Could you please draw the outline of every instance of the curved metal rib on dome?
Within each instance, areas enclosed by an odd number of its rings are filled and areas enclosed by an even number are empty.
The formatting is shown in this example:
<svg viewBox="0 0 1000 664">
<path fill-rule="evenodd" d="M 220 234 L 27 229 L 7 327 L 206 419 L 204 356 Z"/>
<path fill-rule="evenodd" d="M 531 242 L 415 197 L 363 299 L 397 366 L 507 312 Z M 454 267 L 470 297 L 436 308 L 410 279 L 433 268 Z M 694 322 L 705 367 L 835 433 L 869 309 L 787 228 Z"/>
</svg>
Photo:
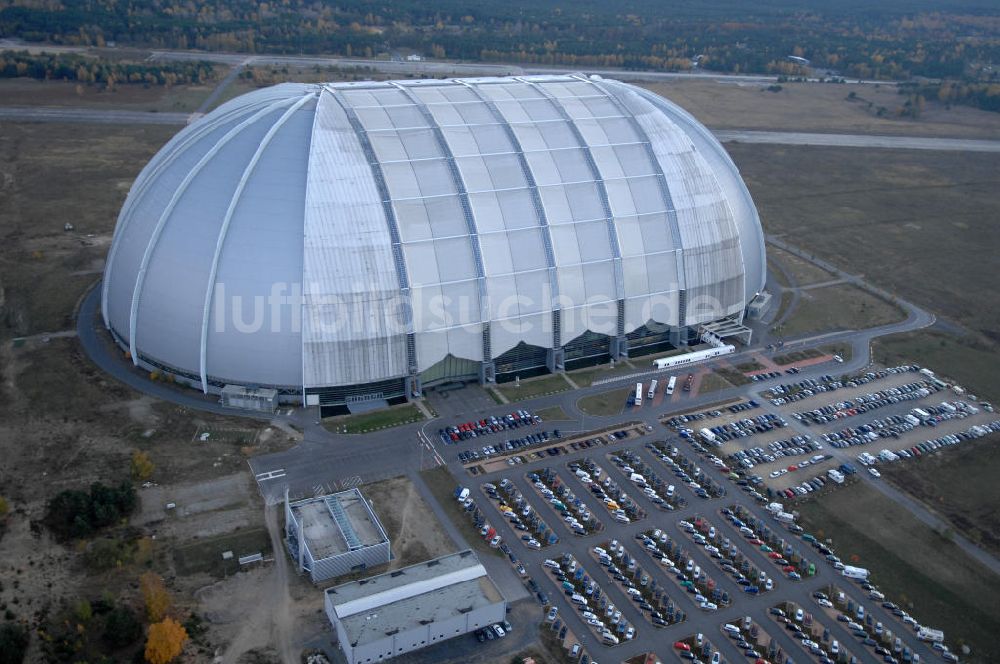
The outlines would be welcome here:
<svg viewBox="0 0 1000 664">
<path fill-rule="evenodd" d="M 173 194 L 169 202 L 159 217 L 145 249 L 138 272 L 131 302 L 129 324 L 129 350 L 134 364 L 138 365 L 138 356 L 136 344 L 138 308 L 146 272 L 151 257 L 167 220 L 190 184 L 201 171 L 218 153 L 227 144 L 244 130 L 275 110 L 293 104 L 295 99 L 283 99 L 269 105 L 227 132 L 199 161 L 185 177 Z"/>
<path fill-rule="evenodd" d="M 614 275 L 617 304 L 617 319 L 616 328 L 617 336 L 621 337 L 624 333 L 625 322 L 624 317 L 625 309 L 624 305 L 625 299 L 624 279 L 621 256 L 620 244 L 608 193 L 603 177 L 588 143 L 576 123 L 556 97 L 532 80 L 524 77 L 515 77 L 515 80 L 530 86 L 550 102 L 568 126 L 577 141 L 591 172 L 598 190 L 607 226 L 614 267 Z"/>
<path fill-rule="evenodd" d="M 253 156 L 243 171 L 241 178 L 230 200 L 220 228 L 207 282 L 200 337 L 200 375 L 203 393 L 208 393 L 207 364 L 207 347 L 209 319 L 220 257 L 234 213 L 246 186 L 260 159 L 276 134 L 295 113 L 310 100 L 316 98 L 316 93 L 308 93 L 286 110 L 282 115 L 271 127 L 262 139 Z"/>
<path fill-rule="evenodd" d="M 179 134 L 165 146 L 149 163 L 137 177 L 134 190 L 129 192 L 118 218 L 112 238 L 111 245 L 106 263 L 107 268 L 102 280 L 102 314 L 106 327 L 110 327 L 108 308 L 108 296 L 113 268 L 120 244 L 117 240 L 130 224 L 134 207 L 156 179 L 158 175 L 170 166 L 187 148 L 200 140 L 233 117 L 251 112 L 253 108 L 269 104 L 272 100 L 264 100 L 242 106 L 236 106 L 209 121 L 190 125 L 190 131 Z"/>
<path fill-rule="evenodd" d="M 548 270 L 549 284 L 552 296 L 553 334 L 553 348 L 557 349 L 561 346 L 559 318 L 560 318 L 558 280 L 556 271 L 557 267 L 555 259 L 551 231 L 534 175 L 527 161 L 521 142 L 510 125 L 505 119 L 493 100 L 482 93 L 477 86 L 462 79 L 456 81 L 471 91 L 478 99 L 484 103 L 497 123 L 501 126 L 514 149 L 523 175 L 530 191 L 533 205 L 540 224 L 543 229 L 542 235 Z"/>
<path fill-rule="evenodd" d="M 670 191 L 669 185 L 662 167 L 653 150 L 649 136 L 632 113 L 617 96 L 613 94 L 597 81 L 575 73 L 572 77 L 589 84 L 604 93 L 609 99 L 622 113 L 637 134 L 643 141 L 644 147 L 656 174 L 658 183 L 666 208 L 668 222 L 670 227 L 671 237 L 676 254 L 677 282 L 679 290 L 679 300 L 681 307 L 678 313 L 678 325 L 683 328 L 686 314 L 683 307 L 684 299 L 685 280 L 683 249 L 676 210 Z"/>
<path fill-rule="evenodd" d="M 446 161 L 458 194 L 468 231 L 476 270 L 480 309 L 480 320 L 482 327 L 482 342 L 483 362 L 489 362 L 492 358 L 490 343 L 490 319 L 487 283 L 482 254 L 482 248 L 475 218 L 470 205 L 467 187 L 456 163 L 454 155 L 441 129 L 440 125 L 425 103 L 415 96 L 408 87 L 393 81 L 392 86 L 401 91 L 417 108 L 433 132 L 439 148 Z"/>
</svg>

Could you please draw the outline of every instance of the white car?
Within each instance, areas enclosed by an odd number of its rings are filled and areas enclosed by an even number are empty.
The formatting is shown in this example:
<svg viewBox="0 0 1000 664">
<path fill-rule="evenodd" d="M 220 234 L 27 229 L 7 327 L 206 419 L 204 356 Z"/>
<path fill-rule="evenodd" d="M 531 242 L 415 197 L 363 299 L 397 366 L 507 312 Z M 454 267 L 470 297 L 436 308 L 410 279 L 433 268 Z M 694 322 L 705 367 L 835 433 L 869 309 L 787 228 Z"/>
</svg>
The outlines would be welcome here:
<svg viewBox="0 0 1000 664">
<path fill-rule="evenodd" d="M 703 602 L 699 604 L 699 608 L 706 611 L 715 611 L 719 608 L 715 603 L 709 602 Z"/>
<path fill-rule="evenodd" d="M 873 477 L 877 478 L 881 477 L 881 473 L 875 468 L 873 467 L 869 467 L 869 472 Z"/>
<path fill-rule="evenodd" d="M 626 640 L 632 640 L 635 636 L 635 631 L 634 627 L 628 627 L 625 633 L 625 636 Z"/>
<path fill-rule="evenodd" d="M 821 607 L 822 606 L 826 608 L 833 608 L 833 604 L 829 600 L 820 598 L 817 601 Z"/>
</svg>

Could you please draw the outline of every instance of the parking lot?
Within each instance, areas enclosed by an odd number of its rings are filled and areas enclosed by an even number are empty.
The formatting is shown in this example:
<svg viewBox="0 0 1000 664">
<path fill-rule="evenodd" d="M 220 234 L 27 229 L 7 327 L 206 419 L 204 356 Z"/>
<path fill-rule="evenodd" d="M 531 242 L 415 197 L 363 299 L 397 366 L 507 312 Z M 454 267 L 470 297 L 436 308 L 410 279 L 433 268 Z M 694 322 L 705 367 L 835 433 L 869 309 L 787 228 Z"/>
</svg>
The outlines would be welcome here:
<svg viewBox="0 0 1000 664">
<path fill-rule="evenodd" d="M 516 470 L 502 463 L 502 471 L 469 478 L 467 486 L 493 485 L 510 509 L 506 518 L 494 518 L 496 529 L 510 545 L 515 565 L 543 608 L 557 607 L 559 619 L 575 633 L 591 659 L 617 661 L 634 653 L 654 651 L 665 657 L 664 639 L 671 643 L 713 635 L 711 653 L 731 664 L 753 661 L 737 641 L 719 636 L 723 623 L 741 623 L 748 615 L 758 630 L 756 639 L 748 632 L 744 639 L 752 651 L 766 657 L 770 648 L 799 662 L 815 660 L 810 648 L 768 619 L 768 608 L 787 601 L 810 607 L 811 593 L 825 588 L 836 575 L 833 565 L 784 528 L 749 493 L 731 490 L 722 503 L 698 501 L 688 488 L 686 502 L 667 511 L 630 479 L 632 473 L 612 460 L 641 459 L 664 480 L 669 471 L 647 446 L 643 437 L 635 436 L 608 445 L 572 449 L 566 444 L 559 457 L 529 458 Z M 587 599 L 587 617 L 578 609 L 568 588 L 542 566 L 546 558 L 561 562 L 567 553 L 601 593 L 598 600 Z M 631 500 L 639 517 L 622 523 L 590 487 L 601 487 L 609 479 Z M 677 448 L 688 464 L 708 469 L 723 486 L 734 487 L 725 473 L 690 449 L 690 443 L 668 435 L 659 445 Z M 537 549 L 514 543 L 528 536 L 540 540 L 521 512 L 528 507 L 557 537 L 558 543 Z M 578 500 L 601 526 L 578 534 L 553 500 L 561 501 L 567 510 Z M 873 650 L 856 648 L 844 627 L 826 618 L 823 623 L 841 643 L 849 644 L 860 662 L 882 661 Z M 508 479 L 524 505 L 519 511 L 499 489 L 501 478 Z M 743 524 L 756 523 L 752 538 L 745 537 L 725 512 L 735 513 L 737 507 Z M 623 556 L 604 566 L 595 546 L 609 554 L 613 541 Z M 697 533 L 722 556 L 722 547 L 729 545 L 723 559 L 694 538 Z M 892 619 L 881 606 L 872 606 L 872 613 L 885 621 Z M 552 487 L 562 487 L 574 497 L 568 502 L 557 495 Z M 622 638 L 621 623 L 636 630 L 632 639 Z M 514 511 L 529 532 L 518 529 L 508 514 Z M 745 592 L 740 576 L 747 582 L 758 584 L 756 593 Z M 606 629 L 620 642 L 603 642 Z M 931 650 L 915 642 L 915 650 L 922 647 L 926 662 Z M 784 559 L 771 559 L 772 551 L 780 551 Z M 696 532 L 686 532 L 681 522 L 688 523 Z M 583 526 L 580 512 L 571 515 Z M 781 430 L 784 435 L 792 434 L 792 426 Z M 550 474 L 546 481 L 541 478 L 547 468 Z M 802 580 L 788 580 L 792 572 Z M 639 595 L 629 592 L 630 583 Z M 811 567 L 819 576 L 808 575 Z"/>
</svg>

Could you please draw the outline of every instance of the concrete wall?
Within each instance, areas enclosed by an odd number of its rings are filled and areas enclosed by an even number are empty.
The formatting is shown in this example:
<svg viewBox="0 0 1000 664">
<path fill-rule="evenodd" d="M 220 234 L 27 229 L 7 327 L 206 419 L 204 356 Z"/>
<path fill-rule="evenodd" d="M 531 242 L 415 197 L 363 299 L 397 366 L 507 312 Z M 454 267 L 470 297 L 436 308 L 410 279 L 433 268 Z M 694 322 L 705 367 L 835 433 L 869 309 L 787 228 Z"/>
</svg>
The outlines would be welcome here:
<svg viewBox="0 0 1000 664">
<path fill-rule="evenodd" d="M 315 584 L 329 579 L 350 573 L 355 566 L 363 564 L 368 568 L 390 562 L 390 542 L 386 541 L 382 543 L 354 551 L 348 551 L 340 555 L 313 561 L 311 568 L 311 579 Z"/>
</svg>

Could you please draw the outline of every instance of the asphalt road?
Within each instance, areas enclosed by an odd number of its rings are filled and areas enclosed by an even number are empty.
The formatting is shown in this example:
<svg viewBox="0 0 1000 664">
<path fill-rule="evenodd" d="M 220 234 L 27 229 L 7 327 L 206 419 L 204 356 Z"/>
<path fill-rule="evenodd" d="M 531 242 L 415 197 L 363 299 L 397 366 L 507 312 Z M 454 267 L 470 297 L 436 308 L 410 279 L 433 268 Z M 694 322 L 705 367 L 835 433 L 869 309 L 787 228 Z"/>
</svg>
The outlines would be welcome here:
<svg viewBox="0 0 1000 664">
<path fill-rule="evenodd" d="M 714 135 L 722 142 L 842 147 L 865 148 L 904 149 L 978 152 L 1000 152 L 1000 141 L 992 140 L 942 138 L 931 138 L 907 136 L 890 136 L 855 134 L 849 134 L 730 130 L 713 130 Z"/>
<path fill-rule="evenodd" d="M 713 130 L 714 136 L 723 143 L 730 142 L 803 146 L 818 146 L 980 152 L 1000 152 L 1000 141 L 988 140 L 867 135 L 859 134 L 833 134 L 740 130 Z M 0 121 L 115 124 L 114 125 L 139 124 L 185 125 L 200 116 L 222 93 L 225 85 L 219 84 L 196 113 L 152 112 L 69 107 L 48 107 L 0 106 Z M 225 80 L 232 80 L 241 70 L 243 65 L 237 64 Z"/>
<path fill-rule="evenodd" d="M 56 123 L 85 123 L 118 125 L 139 124 L 186 125 L 192 115 L 185 113 L 113 110 L 91 108 L 61 107 L 0 106 L 0 121 Z"/>
</svg>

